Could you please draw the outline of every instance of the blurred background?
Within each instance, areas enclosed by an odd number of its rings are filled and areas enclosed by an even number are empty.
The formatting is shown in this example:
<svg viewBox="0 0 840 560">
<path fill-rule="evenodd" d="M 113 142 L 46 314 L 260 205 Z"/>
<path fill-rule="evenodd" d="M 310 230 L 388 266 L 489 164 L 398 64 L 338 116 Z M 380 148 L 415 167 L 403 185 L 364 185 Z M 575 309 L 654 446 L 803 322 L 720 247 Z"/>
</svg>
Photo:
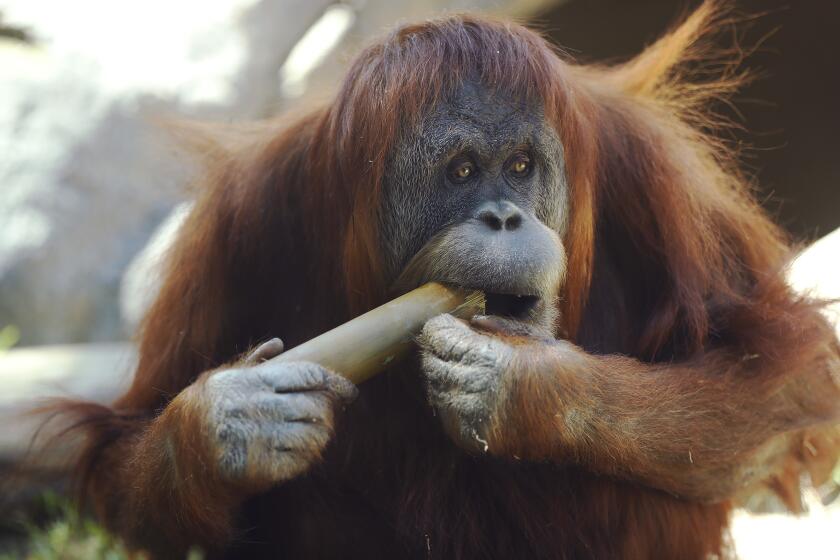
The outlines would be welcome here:
<svg viewBox="0 0 840 560">
<path fill-rule="evenodd" d="M 635 54 L 699 2 L 688 0 L 395 0 L 146 0 L 140 3 L 115 0 L 0 0 L 0 355 L 0 410 L 0 414 L 16 411 L 28 398 L 42 395 L 45 387 L 107 401 L 125 382 L 134 356 L 128 342 L 156 287 L 156 265 L 190 205 L 185 187 L 195 168 L 156 122 L 171 117 L 230 122 L 261 118 L 330 98 L 349 60 L 364 44 L 396 23 L 429 17 L 448 11 L 474 10 L 509 16 L 536 26 L 572 57 L 584 62 L 621 61 Z M 742 46 L 756 49 L 744 64 L 762 76 L 736 96 L 727 114 L 743 127 L 732 139 L 743 148 L 744 166 L 755 177 L 760 201 L 799 242 L 810 242 L 840 227 L 840 2 L 833 0 L 741 0 L 732 2 L 744 23 L 721 40 L 730 45 L 735 34 Z M 11 462 L 21 451 L 23 428 L 0 430 L 0 462 Z M 819 259 L 838 261 L 839 251 Z"/>
</svg>

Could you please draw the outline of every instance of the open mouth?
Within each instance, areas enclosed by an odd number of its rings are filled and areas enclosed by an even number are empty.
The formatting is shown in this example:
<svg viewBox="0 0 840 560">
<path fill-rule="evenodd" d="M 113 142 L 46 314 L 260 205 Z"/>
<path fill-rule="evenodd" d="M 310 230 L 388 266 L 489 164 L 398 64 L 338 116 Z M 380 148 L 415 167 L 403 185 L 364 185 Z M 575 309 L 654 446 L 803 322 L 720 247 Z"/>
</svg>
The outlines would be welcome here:
<svg viewBox="0 0 840 560">
<path fill-rule="evenodd" d="M 518 319 L 525 319 L 536 306 L 540 300 L 539 296 L 527 295 L 517 295 L 486 292 L 486 303 L 485 310 L 488 315 L 494 315 Z"/>
</svg>

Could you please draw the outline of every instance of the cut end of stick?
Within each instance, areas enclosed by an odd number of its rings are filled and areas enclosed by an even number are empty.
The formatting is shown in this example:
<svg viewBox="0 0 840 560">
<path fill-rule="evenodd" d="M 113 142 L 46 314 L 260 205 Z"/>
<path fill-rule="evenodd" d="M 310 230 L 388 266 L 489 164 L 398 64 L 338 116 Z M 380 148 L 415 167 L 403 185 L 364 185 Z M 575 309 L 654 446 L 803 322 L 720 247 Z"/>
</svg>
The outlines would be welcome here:
<svg viewBox="0 0 840 560">
<path fill-rule="evenodd" d="M 464 319 L 468 319 L 475 315 L 484 314 L 486 305 L 486 297 L 483 291 L 474 290 L 467 295 L 463 303 L 462 303 L 451 312 L 452 315 Z"/>
</svg>

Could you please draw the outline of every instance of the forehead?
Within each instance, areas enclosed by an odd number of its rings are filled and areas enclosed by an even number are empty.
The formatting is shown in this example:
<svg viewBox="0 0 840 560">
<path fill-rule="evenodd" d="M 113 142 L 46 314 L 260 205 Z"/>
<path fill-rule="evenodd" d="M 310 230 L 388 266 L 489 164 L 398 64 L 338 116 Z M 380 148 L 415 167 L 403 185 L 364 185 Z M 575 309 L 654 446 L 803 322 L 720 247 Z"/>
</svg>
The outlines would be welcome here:
<svg viewBox="0 0 840 560">
<path fill-rule="evenodd" d="M 547 128 L 541 103 L 513 99 L 501 92 L 474 82 L 465 82 L 454 94 L 438 103 L 434 108 L 420 123 L 420 136 L 437 146 L 435 152 L 457 150 L 461 144 L 470 144 L 471 148 L 483 148 L 489 150 L 499 150 L 512 143 L 538 143 L 546 136 Z"/>
</svg>

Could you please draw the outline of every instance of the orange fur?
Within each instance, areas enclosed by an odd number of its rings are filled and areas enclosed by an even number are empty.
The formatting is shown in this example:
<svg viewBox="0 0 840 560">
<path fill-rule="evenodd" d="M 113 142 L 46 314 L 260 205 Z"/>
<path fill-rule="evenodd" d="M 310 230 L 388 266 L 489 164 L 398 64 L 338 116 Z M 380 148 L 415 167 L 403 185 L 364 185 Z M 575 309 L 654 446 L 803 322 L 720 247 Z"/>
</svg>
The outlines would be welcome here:
<svg viewBox="0 0 840 560">
<path fill-rule="evenodd" d="M 217 554 L 240 527 L 242 541 L 293 557 L 417 557 L 698 558 L 724 553 L 728 502 L 739 473 L 772 442 L 794 445 L 797 433 L 837 419 L 837 391 L 828 368 L 836 368 L 837 344 L 814 304 L 797 300 L 783 282 L 788 242 L 753 201 L 722 145 L 705 131 L 704 103 L 739 81 L 729 70 L 717 81 L 690 85 L 678 69 L 685 57 L 698 57 L 697 42 L 716 23 L 717 3 L 709 2 L 635 61 L 613 68 L 584 68 L 558 56 L 539 35 L 507 22 L 462 15 L 399 28 L 358 56 L 334 102 L 282 128 L 268 127 L 255 139 L 217 149 L 194 209 L 170 258 L 163 287 L 142 328 L 139 366 L 133 386 L 111 409 L 78 403 L 66 407 L 89 436 L 77 470 L 107 524 L 135 544 L 173 557 L 196 543 Z M 258 341 L 278 335 L 291 347 L 381 302 L 385 295 L 376 228 L 385 159 L 402 131 L 476 69 L 484 83 L 511 97 L 541 100 L 565 147 L 571 206 L 566 242 L 569 274 L 560 298 L 563 333 L 574 343 L 567 362 L 534 351 L 521 359 L 522 381 L 510 391 L 507 414 L 492 445 L 504 458 L 472 459 L 451 446 L 423 402 L 413 362 L 365 385 L 360 401 L 349 410 L 322 465 L 306 476 L 241 503 L 242 495 L 220 490 L 205 450 L 192 450 L 202 426 L 189 403 L 201 373 L 230 362 Z M 553 412 L 558 402 L 604 418 L 583 440 L 570 440 Z M 582 391 L 575 379 L 593 375 L 597 393 Z M 820 452 L 836 457 L 836 440 Z"/>
</svg>

